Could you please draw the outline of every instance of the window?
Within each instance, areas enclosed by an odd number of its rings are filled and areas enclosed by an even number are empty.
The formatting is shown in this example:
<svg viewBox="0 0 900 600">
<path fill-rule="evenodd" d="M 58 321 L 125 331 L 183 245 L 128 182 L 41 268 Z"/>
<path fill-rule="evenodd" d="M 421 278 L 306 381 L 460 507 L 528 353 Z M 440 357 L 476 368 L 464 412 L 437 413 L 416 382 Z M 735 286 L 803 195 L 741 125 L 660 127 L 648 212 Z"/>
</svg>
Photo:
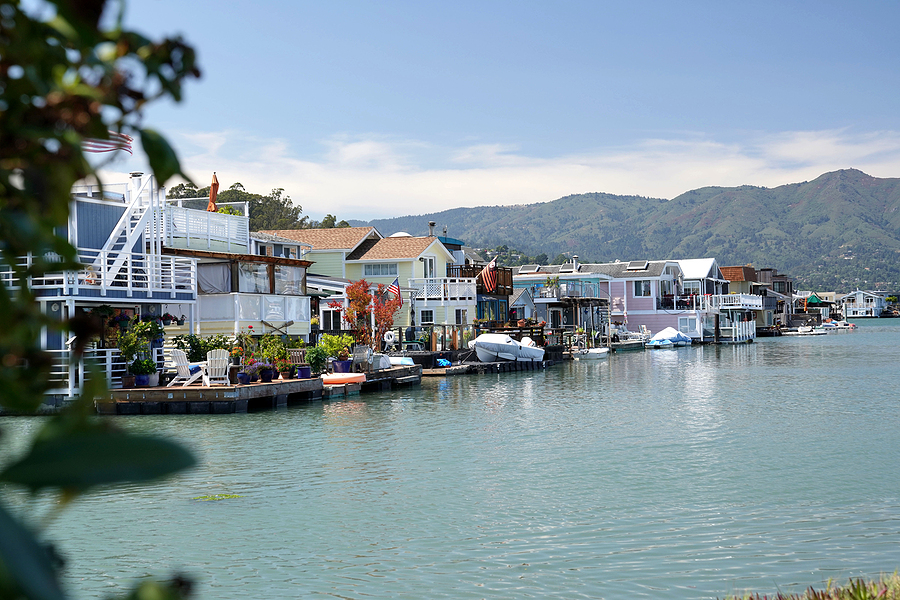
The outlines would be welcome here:
<svg viewBox="0 0 900 600">
<path fill-rule="evenodd" d="M 424 278 L 435 278 L 435 261 L 434 257 L 424 257 Z"/>
<path fill-rule="evenodd" d="M 647 297 L 651 296 L 651 282 L 648 280 L 634 280 L 634 297 Z"/>
<path fill-rule="evenodd" d="M 395 263 L 377 263 L 373 264 L 364 264 L 364 276 L 369 277 L 379 277 L 398 276 L 398 265 Z"/>
<path fill-rule="evenodd" d="M 686 334 L 689 334 L 697 331 L 697 321 L 696 317 L 679 317 L 679 331 Z"/>
<path fill-rule="evenodd" d="M 434 311 L 430 309 L 424 309 L 426 310 L 421 310 L 420 315 L 420 324 L 434 324 Z"/>
<path fill-rule="evenodd" d="M 456 309 L 455 314 L 455 323 L 458 325 L 463 325 L 468 324 L 467 315 L 467 309 Z"/>
<path fill-rule="evenodd" d="M 275 283 L 275 293 L 282 295 L 302 295 L 302 285 L 303 269 L 296 267 L 291 267 L 279 265 L 275 265 L 274 269 Z"/>
<path fill-rule="evenodd" d="M 683 295 L 701 295 L 700 281 L 684 281 L 683 286 Z"/>
<path fill-rule="evenodd" d="M 341 311 L 327 309 L 322 311 L 322 328 L 327 331 L 341 330 Z"/>
<path fill-rule="evenodd" d="M 238 291 L 245 293 L 257 293 L 266 294 L 270 293 L 270 289 L 268 271 L 268 265 L 262 264 L 240 263 L 238 271 Z"/>
</svg>

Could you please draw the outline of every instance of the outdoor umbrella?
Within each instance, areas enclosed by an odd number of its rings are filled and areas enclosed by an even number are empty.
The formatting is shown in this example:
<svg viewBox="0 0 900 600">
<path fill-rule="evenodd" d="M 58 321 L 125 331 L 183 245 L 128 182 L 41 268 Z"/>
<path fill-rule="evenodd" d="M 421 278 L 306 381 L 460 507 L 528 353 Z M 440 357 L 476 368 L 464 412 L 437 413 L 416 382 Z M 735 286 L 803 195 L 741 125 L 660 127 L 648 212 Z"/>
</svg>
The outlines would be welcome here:
<svg viewBox="0 0 900 600">
<path fill-rule="evenodd" d="M 219 185 L 215 172 L 214 172 L 210 188 L 209 202 L 206 210 L 210 212 L 217 212 L 217 207 L 216 202 Z"/>
</svg>

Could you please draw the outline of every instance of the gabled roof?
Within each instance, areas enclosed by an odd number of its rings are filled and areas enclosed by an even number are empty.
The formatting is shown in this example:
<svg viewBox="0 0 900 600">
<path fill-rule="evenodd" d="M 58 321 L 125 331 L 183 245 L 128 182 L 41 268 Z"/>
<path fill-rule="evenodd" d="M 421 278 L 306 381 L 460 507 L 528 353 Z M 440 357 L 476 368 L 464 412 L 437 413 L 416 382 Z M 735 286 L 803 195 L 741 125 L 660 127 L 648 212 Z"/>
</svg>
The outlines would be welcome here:
<svg viewBox="0 0 900 600">
<path fill-rule="evenodd" d="M 530 305 L 534 306 L 533 297 L 532 299 L 531 293 L 528 288 L 516 288 L 509 300 L 509 306 L 525 306 Z"/>
<path fill-rule="evenodd" d="M 389 260 L 416 259 L 435 243 L 452 259 L 452 254 L 444 247 L 436 237 L 401 237 L 393 238 L 389 237 L 376 240 L 366 239 L 352 252 L 347 257 L 347 261 L 378 260 Z"/>
<path fill-rule="evenodd" d="M 721 267 L 720 269 L 725 279 L 735 282 L 745 281 L 750 282 L 757 282 L 757 277 L 756 270 L 751 266 L 735 266 Z"/>
<path fill-rule="evenodd" d="M 711 279 L 720 281 L 724 281 L 722 274 L 718 267 L 715 258 L 703 258 L 699 259 L 687 259 L 677 260 L 682 271 L 684 279 L 689 280 Z"/>
<path fill-rule="evenodd" d="M 311 229 L 281 230 L 264 230 L 259 233 L 275 235 L 308 244 L 312 247 L 313 251 L 328 250 L 353 250 L 369 237 L 382 238 L 381 234 L 373 227 L 343 227 L 341 228 Z"/>
<path fill-rule="evenodd" d="M 310 246 L 311 245 L 294 239 L 260 231 L 258 232 L 250 232 L 250 238 L 267 243 L 271 242 L 272 243 L 298 245 Z"/>
<path fill-rule="evenodd" d="M 641 270 L 628 270 L 629 262 L 603 263 L 598 264 L 586 263 L 580 263 L 577 271 L 567 273 L 562 271 L 562 275 L 582 276 L 589 274 L 599 274 L 614 278 L 642 279 L 662 276 L 666 266 L 675 261 L 647 261 L 646 268 Z M 552 275 L 561 275 L 561 265 L 542 265 L 537 273 L 519 273 L 519 267 L 513 267 L 514 276 L 528 277 L 529 279 L 542 278 Z"/>
</svg>

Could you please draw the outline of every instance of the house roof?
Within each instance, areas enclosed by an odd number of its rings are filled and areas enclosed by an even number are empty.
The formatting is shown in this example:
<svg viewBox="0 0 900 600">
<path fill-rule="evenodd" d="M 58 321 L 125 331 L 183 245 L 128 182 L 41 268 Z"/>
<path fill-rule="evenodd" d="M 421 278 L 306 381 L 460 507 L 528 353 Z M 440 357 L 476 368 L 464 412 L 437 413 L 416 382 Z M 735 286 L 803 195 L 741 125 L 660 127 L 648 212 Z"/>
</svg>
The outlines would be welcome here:
<svg viewBox="0 0 900 600">
<path fill-rule="evenodd" d="M 577 271 L 565 272 L 560 271 L 561 265 L 542 265 L 536 273 L 523 273 L 522 276 L 529 276 L 533 278 L 545 278 L 549 275 L 570 275 L 575 276 L 587 274 L 599 274 L 606 275 L 612 278 L 627 278 L 640 279 L 650 277 L 658 277 L 662 275 L 667 265 L 674 261 L 647 261 L 646 269 L 628 270 L 629 262 L 603 263 L 598 264 L 586 263 L 579 263 Z M 513 267 L 514 276 L 519 274 L 520 267 Z"/>
<path fill-rule="evenodd" d="M 347 256 L 347 260 L 383 260 L 416 259 L 431 246 L 436 243 L 450 255 L 444 246 L 434 237 L 389 237 L 376 240 L 366 239 L 352 252 Z"/>
<path fill-rule="evenodd" d="M 753 267 L 748 265 L 749 266 L 735 266 L 719 267 L 723 275 L 727 280 L 736 282 L 740 281 L 755 282 L 757 281 L 757 276 L 756 271 Z"/>
<path fill-rule="evenodd" d="M 311 245 L 295 239 L 288 238 L 280 235 L 259 231 L 260 232 L 250 232 L 250 237 L 259 241 L 286 244 L 298 244 L 307 246 Z"/>
<path fill-rule="evenodd" d="M 312 247 L 313 251 L 320 250 L 352 250 L 373 234 L 380 238 L 380 233 L 373 227 L 343 227 L 341 228 L 311 229 L 279 230 L 265 230 L 258 233 L 270 234 L 308 244 Z"/>
<path fill-rule="evenodd" d="M 163 253 L 167 254 L 190 257 L 201 259 L 212 259 L 220 261 L 231 261 L 276 264 L 287 266 L 308 267 L 315 263 L 304 259 L 296 259 L 284 257 L 276 257 L 252 254 L 242 254 L 203 250 L 163 247 Z"/>
<path fill-rule="evenodd" d="M 683 278 L 689 280 L 709 279 L 720 280 L 721 273 L 717 266 L 715 258 L 702 258 L 700 259 L 681 259 L 677 261 L 682 271 Z"/>
<path fill-rule="evenodd" d="M 509 300 L 509 306 L 514 306 L 519 305 L 521 306 L 532 305 L 533 307 L 534 303 L 530 291 L 526 288 L 519 288 L 514 290 L 513 294 Z"/>
</svg>

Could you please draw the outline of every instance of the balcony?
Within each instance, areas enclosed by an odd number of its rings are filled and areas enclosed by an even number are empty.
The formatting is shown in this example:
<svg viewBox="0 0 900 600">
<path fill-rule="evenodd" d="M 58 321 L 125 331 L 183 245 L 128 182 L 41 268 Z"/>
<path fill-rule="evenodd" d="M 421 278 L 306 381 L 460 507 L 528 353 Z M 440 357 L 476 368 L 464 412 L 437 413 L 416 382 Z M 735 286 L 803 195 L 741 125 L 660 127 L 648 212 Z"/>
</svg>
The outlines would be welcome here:
<svg viewBox="0 0 900 600">
<path fill-rule="evenodd" d="M 245 215 L 231 215 L 194 209 L 168 203 L 164 209 L 164 242 L 167 247 L 235 253 L 247 253 L 250 247 L 249 232 L 249 217 Z"/>
<path fill-rule="evenodd" d="M 408 280 L 408 286 L 412 289 L 410 297 L 425 306 L 431 303 L 442 305 L 456 305 L 460 304 L 469 305 L 476 301 L 477 288 L 480 287 L 480 282 L 476 285 L 475 278 L 461 278 L 448 277 L 446 278 L 420 278 Z"/>
<path fill-rule="evenodd" d="M 29 286 L 39 296 L 58 295 L 67 296 L 114 297 L 193 300 L 196 296 L 197 278 L 195 262 L 189 258 L 89 249 L 77 250 L 76 260 L 84 265 L 82 269 L 61 271 L 30 279 Z M 0 272 L 0 280 L 10 288 L 19 286 L 13 272 L 9 269 Z M 34 259 L 30 255 L 20 259 L 19 265 L 24 268 L 30 267 Z"/>
<path fill-rule="evenodd" d="M 532 296 L 535 300 L 541 299 L 555 301 L 560 301 L 570 299 L 604 299 L 609 297 L 605 287 L 601 288 L 598 284 L 594 283 L 577 281 L 575 282 L 563 282 L 556 286 L 532 286 L 531 290 Z"/>
<path fill-rule="evenodd" d="M 309 325 L 310 317 L 310 298 L 306 296 L 242 293 L 200 295 L 198 302 L 201 328 L 203 323 L 212 322 L 226 322 L 234 324 L 234 331 L 238 332 L 243 324 L 255 325 L 263 321 L 278 325 L 290 321 L 297 325 Z"/>
<path fill-rule="evenodd" d="M 513 294 L 513 284 L 512 269 L 505 267 L 496 267 L 497 281 L 496 289 L 492 292 L 487 292 L 479 275 L 482 271 L 484 267 L 469 265 L 447 265 L 446 274 L 448 278 L 455 279 L 472 279 L 476 280 L 477 289 L 476 287 L 477 294 L 481 294 L 504 295 L 508 296 Z"/>
</svg>

